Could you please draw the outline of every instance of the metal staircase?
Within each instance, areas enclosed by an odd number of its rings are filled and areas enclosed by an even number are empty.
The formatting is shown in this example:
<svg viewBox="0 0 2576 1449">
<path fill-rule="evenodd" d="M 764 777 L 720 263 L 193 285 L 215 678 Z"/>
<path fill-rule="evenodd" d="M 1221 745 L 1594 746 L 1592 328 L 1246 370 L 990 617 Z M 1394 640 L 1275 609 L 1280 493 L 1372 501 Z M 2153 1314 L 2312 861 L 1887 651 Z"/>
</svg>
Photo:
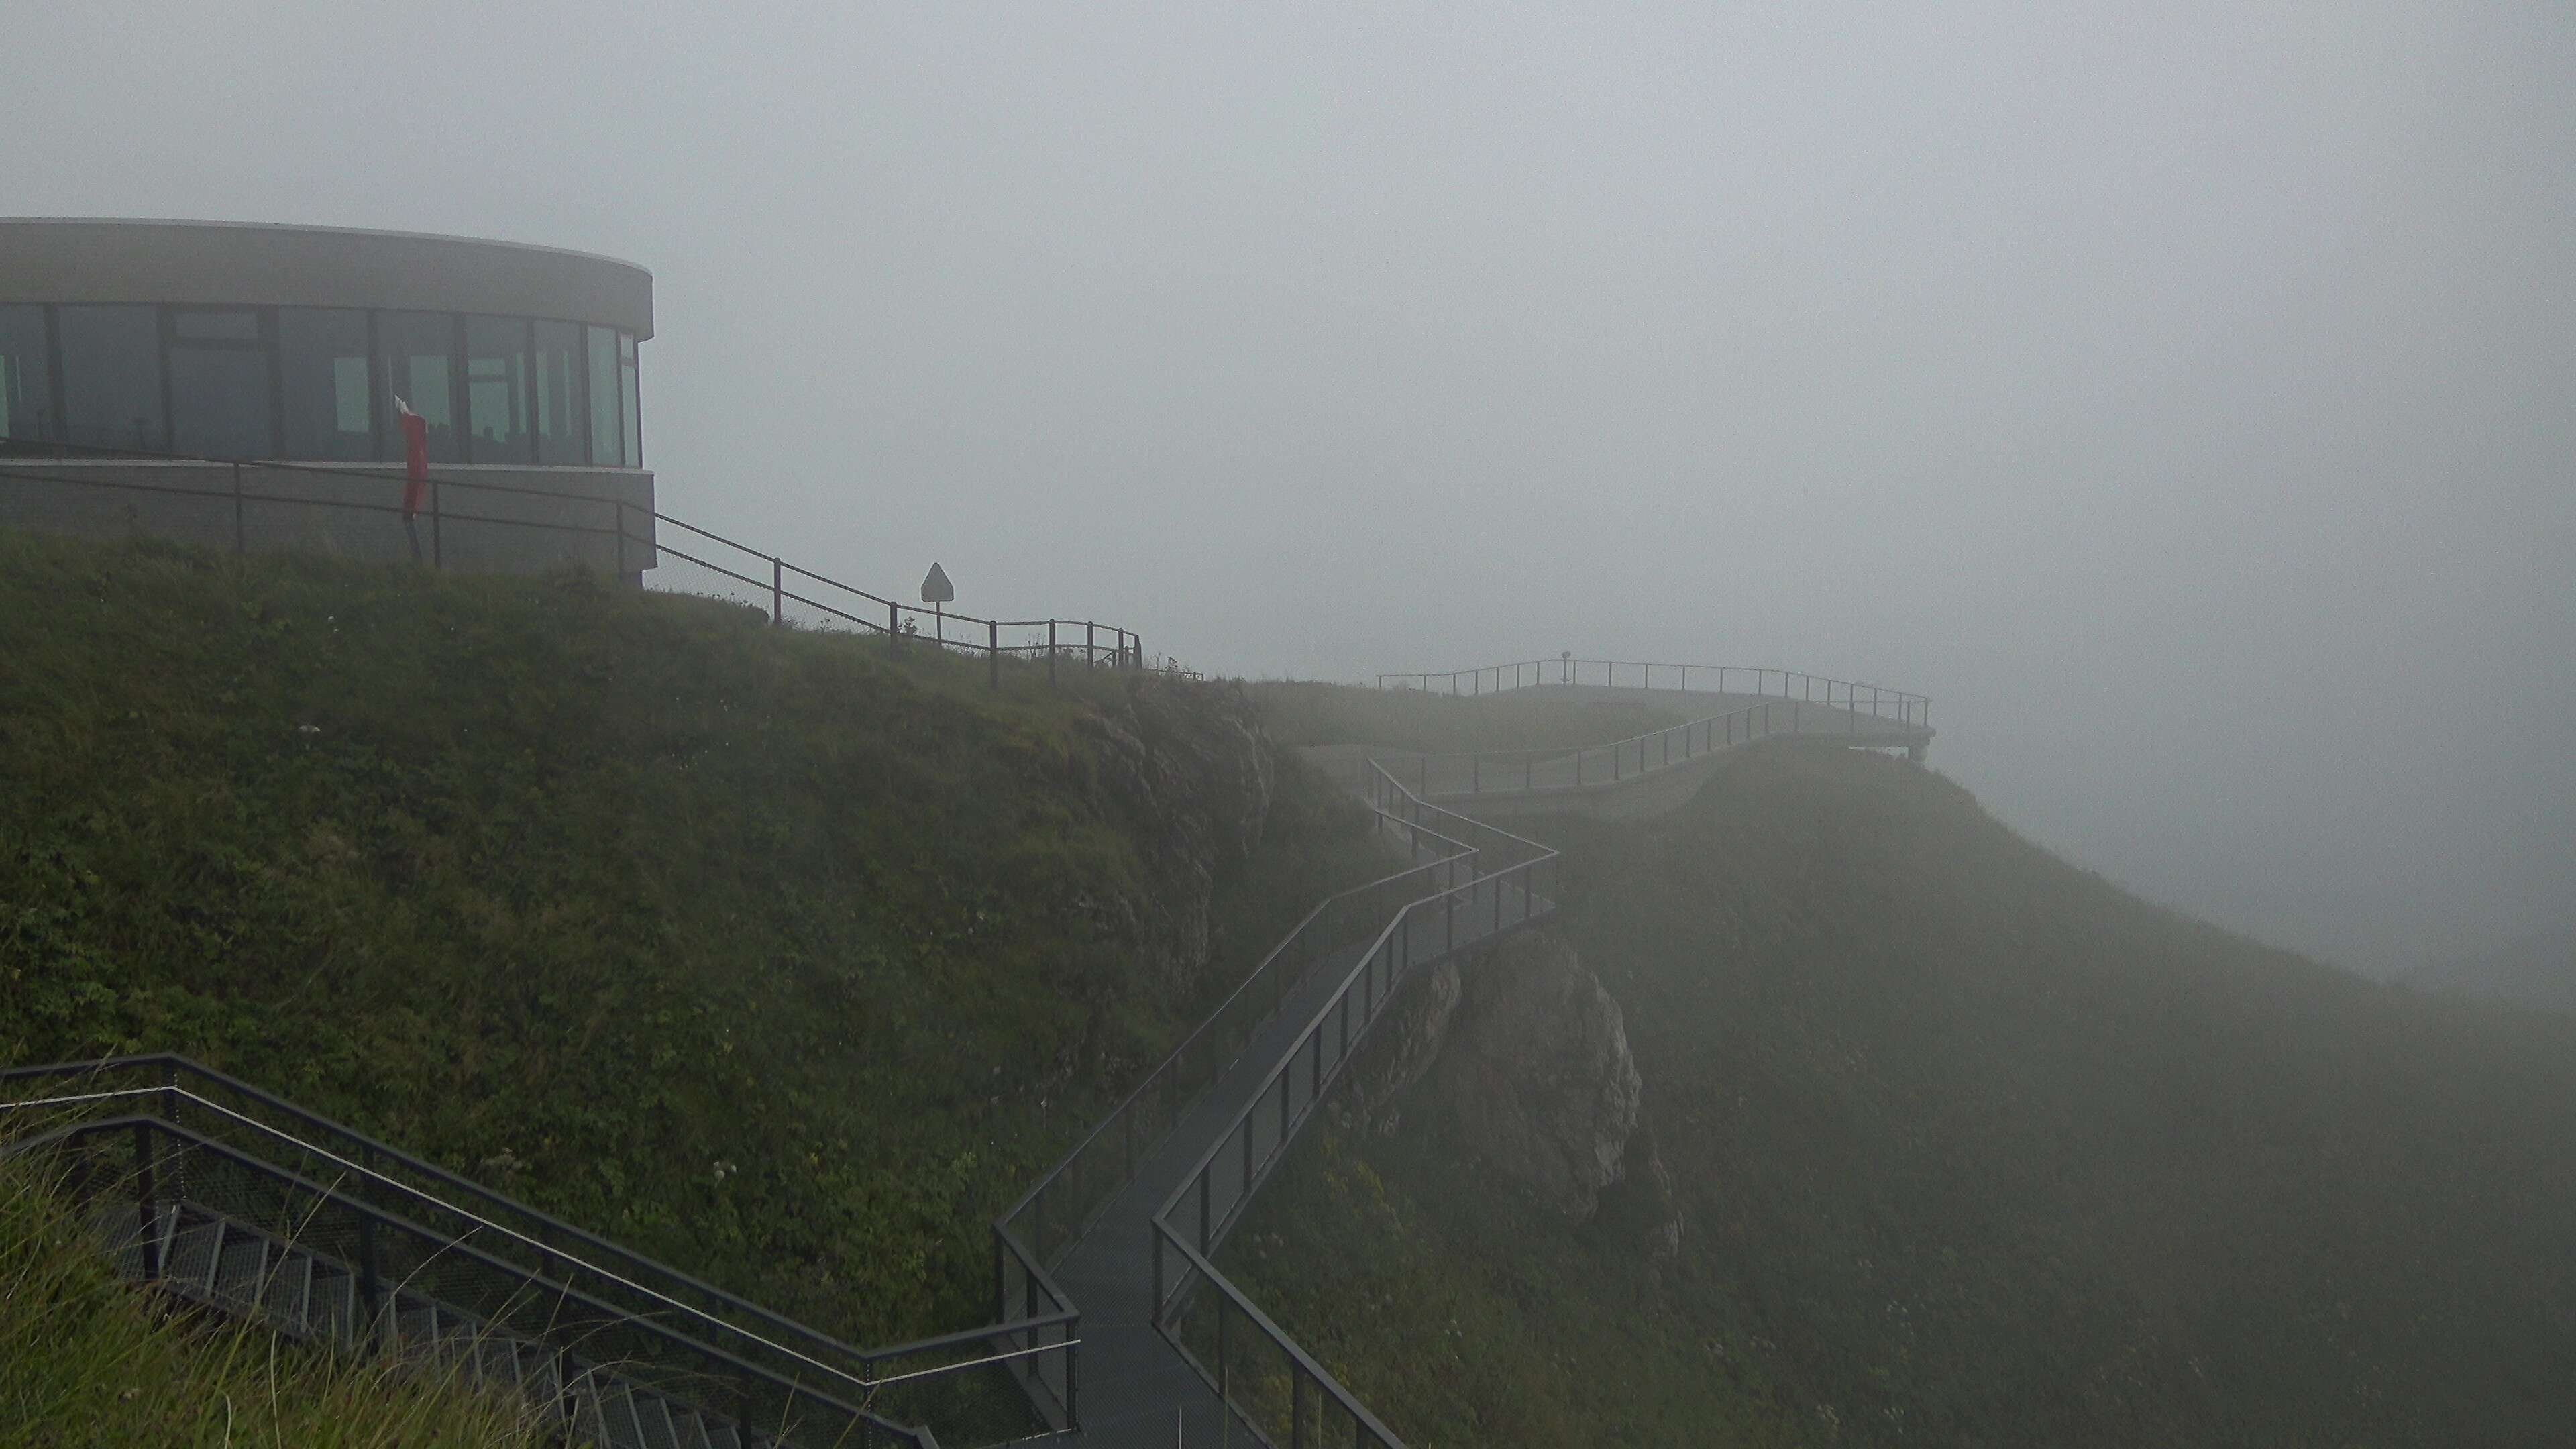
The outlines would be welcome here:
<svg viewBox="0 0 2576 1449">
<path fill-rule="evenodd" d="M 257 1320 L 283 1337 L 349 1351 L 389 1352 L 452 1369 L 471 1381 L 523 1394 L 568 1441 L 627 1449 L 765 1449 L 778 1441 L 744 1433 L 740 1424 L 640 1384 L 568 1350 L 508 1331 L 453 1305 L 403 1289 L 392 1290 L 372 1319 L 360 1302 L 361 1270 L 348 1263 L 194 1205 L 163 1204 L 144 1214 L 129 1206 L 102 1208 L 94 1225 L 125 1275 L 229 1315 Z"/>
<path fill-rule="evenodd" d="M 785 1449 L 808 1445 L 876 1449 L 938 1449 L 931 1431 L 898 1423 L 870 1406 L 883 1382 L 867 1366 L 875 1358 L 610 1245 L 178 1056 L 155 1056 L 0 1071 L 6 1115 L 34 1114 L 48 1126 L 10 1141 L 0 1153 L 46 1153 L 123 1273 L 168 1294 L 305 1341 L 360 1354 L 417 1358 L 523 1394 L 569 1443 L 608 1449 Z"/>
</svg>

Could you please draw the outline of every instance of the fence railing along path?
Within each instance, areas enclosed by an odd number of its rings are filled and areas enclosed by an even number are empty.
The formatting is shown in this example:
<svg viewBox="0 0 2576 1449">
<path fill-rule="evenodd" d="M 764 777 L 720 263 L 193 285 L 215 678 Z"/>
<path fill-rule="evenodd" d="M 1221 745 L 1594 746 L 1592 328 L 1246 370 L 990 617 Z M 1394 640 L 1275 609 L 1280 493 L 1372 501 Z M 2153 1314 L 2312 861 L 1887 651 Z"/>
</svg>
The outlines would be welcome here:
<svg viewBox="0 0 2576 1449">
<path fill-rule="evenodd" d="M 1218 1011 L 996 1226 L 1041 1263 L 1083 1307 L 1079 1436 L 1085 1447 L 1265 1441 L 1275 1445 L 1400 1445 L 1398 1439 L 1212 1264 L 1225 1237 L 1353 1059 L 1362 1039 L 1412 969 L 1546 919 L 1554 911 L 1554 851 L 1422 801 L 1381 770 L 1372 793 L 1372 825 L 1405 841 L 1416 863 L 1402 872 L 1327 899 L 1264 960 Z"/>
<path fill-rule="evenodd" d="M 1926 696 L 1789 671 L 1738 669 L 1732 666 L 1616 665 L 1636 671 L 1633 683 L 1614 683 L 1605 661 L 1600 678 L 1576 684 L 1582 662 L 1569 659 L 1500 666 L 1445 675 L 1379 675 L 1380 688 L 1423 688 L 1426 680 L 1471 697 L 1540 688 L 1585 692 L 1647 688 L 1651 670 L 1662 669 L 1667 687 L 1679 693 L 1693 670 L 1703 671 L 1701 692 L 1736 707 L 1602 745 L 1540 749 L 1406 754 L 1384 757 L 1426 799 L 1539 795 L 1612 786 L 1761 738 L 1783 735 L 1820 736 L 1848 746 L 1906 748 L 1919 758 L 1931 739 Z M 1786 695 L 1751 697 L 1716 688 L 1720 682 L 1737 686 L 1779 684 Z M 1457 689 L 1460 682 L 1482 678 L 1494 687 Z M 1550 677 L 1541 680 L 1525 672 L 1542 665 Z"/>
<path fill-rule="evenodd" d="M 230 1183 L 194 1206 L 276 1214 L 288 1204 L 326 1228 L 335 1263 L 391 1301 L 418 1284 L 456 1299 L 464 1320 L 548 1332 L 572 1323 L 638 1381 L 690 1388 L 693 1406 L 779 1439 L 858 1444 L 936 1444 L 878 1411 L 956 1388 L 969 1376 L 1004 1375 L 1062 1444 L 1163 1446 L 1178 1433 L 1243 1430 L 1273 1445 L 1401 1446 L 1394 1434 L 1219 1270 L 1213 1259 L 1413 971 L 1554 915 L 1556 851 L 1436 804 L 1436 798 L 1587 788 L 1604 768 L 1614 782 L 1777 733 L 1808 733 L 1809 711 L 1851 741 L 1928 739 L 1928 701 L 1919 695 L 1787 671 L 1559 659 L 1379 680 L 1473 695 L 1552 684 L 1654 689 L 1659 667 L 1671 689 L 1728 691 L 1750 672 L 1759 701 L 1604 747 L 1515 753 L 1487 780 L 1493 753 L 1371 762 L 1366 780 L 1374 828 L 1402 836 L 1415 864 L 1319 904 L 1169 1057 L 993 1226 L 996 1319 L 990 1324 L 894 1348 L 856 1349 L 234 1080 L 168 1055 L 0 1072 L 0 1085 L 56 1082 L 20 1103 L 87 1114 L 40 1139 L 97 1153 L 125 1143 L 141 1221 L 202 1183 Z M 566 496 L 468 480 L 432 478 L 428 563 L 443 567 L 447 521 L 606 537 L 616 560 L 673 558 L 726 582 L 707 591 L 768 605 L 773 623 L 814 622 L 985 655 L 997 684 L 1005 656 L 1142 667 L 1137 636 L 1087 621 L 977 619 L 890 601 L 622 499 L 571 500 L 607 510 L 599 523 L 530 520 L 447 507 L 451 494 Z M 399 489 L 399 474 L 191 457 L 229 473 L 229 491 L 0 469 L 1 476 L 228 499 L 244 551 L 249 507 L 274 503 L 400 515 L 399 504 L 253 490 L 247 469 L 277 469 Z"/>
<path fill-rule="evenodd" d="M 1449 695 L 1473 697 L 1549 686 L 1748 695 L 1832 708 L 1906 728 L 1928 728 L 1930 702 L 1927 696 L 1879 685 L 1769 667 L 1578 659 L 1569 654 L 1552 659 L 1537 659 L 1442 673 L 1380 673 L 1375 677 L 1379 689 L 1408 688 Z"/>
<path fill-rule="evenodd" d="M 1136 631 L 1091 619 L 980 617 L 882 596 L 629 499 L 500 483 L 447 471 L 432 471 L 417 515 L 402 507 L 406 480 L 399 468 L 371 468 L 0 440 L 0 485 L 41 484 L 109 496 L 130 495 L 164 499 L 156 530 L 239 553 L 307 543 L 308 531 L 279 521 L 326 514 L 354 520 L 361 531 L 341 542 L 439 569 L 488 567 L 503 556 L 522 564 L 547 552 L 623 575 L 652 571 L 656 590 L 719 597 L 765 610 L 774 624 L 857 631 L 984 658 L 995 686 L 1007 661 L 1043 667 L 1051 678 L 1064 666 L 1143 668 L 1147 659 Z M 46 461 L 173 466 L 112 472 L 43 466 Z"/>
</svg>

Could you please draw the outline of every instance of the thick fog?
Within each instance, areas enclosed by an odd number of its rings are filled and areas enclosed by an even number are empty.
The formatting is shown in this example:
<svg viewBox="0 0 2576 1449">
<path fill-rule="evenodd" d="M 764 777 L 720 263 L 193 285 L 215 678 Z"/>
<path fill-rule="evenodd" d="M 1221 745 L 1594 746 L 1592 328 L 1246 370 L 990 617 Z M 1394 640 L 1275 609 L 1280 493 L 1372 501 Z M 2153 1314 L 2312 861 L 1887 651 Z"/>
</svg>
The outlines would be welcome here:
<svg viewBox="0 0 2576 1449">
<path fill-rule="evenodd" d="M 458 232 L 605 252 L 653 270 L 659 334 L 643 348 L 646 450 L 666 509 L 885 592 L 944 562 L 963 610 L 1087 614 L 1141 629 L 1149 651 L 1217 672 L 1352 679 L 1545 655 L 1788 665 L 1932 694 L 1935 764 L 2036 838 L 2154 898 L 2375 973 L 2547 927 L 2576 892 L 2576 14 L 2558 3 L 2286 6 L 906 6 L 18 4 L 0 19 L 0 214 L 202 217 Z"/>
</svg>

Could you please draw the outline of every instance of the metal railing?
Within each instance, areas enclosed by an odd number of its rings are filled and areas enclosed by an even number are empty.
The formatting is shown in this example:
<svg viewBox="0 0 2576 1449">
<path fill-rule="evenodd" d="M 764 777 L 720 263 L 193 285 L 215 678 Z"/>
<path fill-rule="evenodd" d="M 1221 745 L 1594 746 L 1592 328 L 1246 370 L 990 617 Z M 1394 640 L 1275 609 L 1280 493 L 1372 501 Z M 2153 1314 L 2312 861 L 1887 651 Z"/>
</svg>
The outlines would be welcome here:
<svg viewBox="0 0 2576 1449">
<path fill-rule="evenodd" d="M 1139 669 L 1146 667 L 1141 638 L 1134 631 L 1088 619 L 988 619 L 890 599 L 846 584 L 657 511 L 654 521 L 689 534 L 690 552 L 657 535 L 657 551 L 725 582 L 681 591 L 725 597 L 767 609 L 774 624 L 855 630 L 883 636 L 899 647 L 917 644 L 985 657 L 996 685 L 1005 659 L 1043 665 L 1052 683 L 1060 664 Z"/>
<path fill-rule="evenodd" d="M 1079 1340 L 1079 1315 L 1064 1301 L 981 1328 L 883 1348 L 860 1349 L 587 1232 L 184 1057 L 156 1054 L 0 1070 L 0 1114 L 40 1113 L 56 1135 L 94 1125 L 89 1119 L 149 1114 L 154 1123 L 328 1189 L 335 1212 L 356 1220 L 391 1213 L 402 1230 L 490 1276 L 442 1285 L 438 1293 L 477 1313 L 534 1283 L 576 1295 L 585 1306 L 577 1322 L 593 1339 L 631 1333 L 679 1345 L 663 1355 L 620 1350 L 646 1367 L 666 1361 L 685 1377 L 718 1368 L 793 1391 L 799 1403 L 827 1401 L 885 1418 L 923 1420 L 934 1396 L 973 1392 L 989 1403 L 1019 1403 L 1011 1381 L 1029 1366 L 1068 1383 Z M 162 1174 L 157 1191 L 165 1202 L 188 1201 L 184 1181 Z M 674 1397 L 690 1398 L 693 1384 L 640 1371 L 639 1380 L 671 1384 Z M 375 1276 L 393 1282 L 413 1269 L 388 1258 Z M 277 1205 L 259 1200 L 271 1221 L 252 1225 L 275 1230 Z M 534 1323 L 515 1309 L 506 1323 Z"/>
<path fill-rule="evenodd" d="M 1164 1140 L 1192 1101 L 1238 1060 L 1257 1028 L 1313 969 L 1368 934 L 1406 902 L 1453 885 L 1474 855 L 1473 847 L 1425 827 L 1376 811 L 1372 828 L 1403 833 L 1416 864 L 1393 875 L 1336 893 L 1314 907 L 1183 1041 L 1015 1204 L 993 1224 L 1000 1242 L 1051 1271 L 1082 1238 L 1116 1194 L 1135 1179 L 1138 1162 Z"/>
<path fill-rule="evenodd" d="M 185 1203 L 236 1219 L 258 1215 L 283 1242 L 350 1273 L 356 1284 L 356 1339 L 362 1347 L 387 1345 L 397 1335 L 390 1311 L 398 1293 L 427 1298 L 476 1322 L 480 1332 L 548 1345 L 555 1352 L 554 1382 L 568 1387 L 586 1373 L 601 1372 L 646 1387 L 770 1441 L 876 1449 L 880 1446 L 937 1449 L 936 1438 L 693 1337 L 685 1328 L 635 1314 L 584 1289 L 578 1263 L 555 1275 L 485 1249 L 485 1242 L 431 1223 L 447 1206 L 357 1170 L 308 1144 L 281 1137 L 263 1154 L 146 1113 L 128 1113 L 57 1127 L 0 1150 L 57 1149 L 75 1157 L 81 1177 L 93 1188 L 132 1187 L 147 1279 L 162 1277 L 159 1244 L 148 1235 L 162 1210 Z M 299 1168 L 280 1164 L 278 1156 L 301 1151 L 308 1160 Z"/>
<path fill-rule="evenodd" d="M 1241 1420 L 1274 1446 L 1296 1449 L 1325 1445 L 1401 1449 L 1401 1439 L 1216 1268 L 1213 1259 L 1225 1238 L 1349 1065 L 1413 968 L 1549 917 L 1555 909 L 1555 850 L 1425 802 L 1372 762 L 1370 794 L 1382 816 L 1455 835 L 1476 845 L 1475 854 L 1444 863 L 1467 866 L 1466 875 L 1403 905 L 1376 935 L 1241 1110 L 1160 1207 L 1153 1218 L 1155 1323 Z"/>
<path fill-rule="evenodd" d="M 432 472 L 416 516 L 402 505 L 406 476 L 393 464 L 364 469 L 303 462 L 242 459 L 0 439 L 0 480 L 192 500 L 211 510 L 190 533 L 229 543 L 235 554 L 249 553 L 260 509 L 323 510 L 386 521 L 377 545 L 403 551 L 432 569 L 446 569 L 490 550 L 457 551 L 456 527 L 526 530 L 582 543 L 581 557 L 623 576 L 630 572 L 697 572 L 696 587 L 677 587 L 657 578 L 657 590 L 708 595 L 767 609 L 772 622 L 880 634 L 899 645 L 917 642 L 987 659 L 990 681 L 998 687 L 1004 660 L 1043 665 L 1052 683 L 1061 665 L 1143 668 L 1147 659 L 1136 631 L 1087 619 L 988 619 L 882 597 L 628 499 L 496 483 Z M 212 487 L 47 469 L 28 463 L 76 458 L 102 463 L 177 463 L 218 471 Z M 313 491 L 278 491 L 280 480 L 328 480 L 345 496 Z M 545 512 L 547 517 L 515 517 L 502 510 L 511 505 Z M 685 549 L 661 536 L 665 528 L 685 534 Z"/>
<path fill-rule="evenodd" d="M 1379 689 L 1402 688 L 1473 697 L 1549 685 L 1750 694 L 1836 708 L 1918 729 L 1928 727 L 1929 699 L 1923 695 L 1878 685 L 1777 668 L 1580 659 L 1568 655 L 1441 673 L 1380 673 L 1375 678 Z"/>
<path fill-rule="evenodd" d="M 1522 795 L 1600 788 L 1757 739 L 1780 735 L 1824 736 L 1842 744 L 1912 746 L 1924 739 L 1924 730 L 1793 698 L 1761 701 L 1726 713 L 1655 730 L 1604 745 L 1509 751 L 1484 751 L 1387 757 L 1413 776 L 1413 789 L 1426 798 L 1511 794 Z"/>
</svg>

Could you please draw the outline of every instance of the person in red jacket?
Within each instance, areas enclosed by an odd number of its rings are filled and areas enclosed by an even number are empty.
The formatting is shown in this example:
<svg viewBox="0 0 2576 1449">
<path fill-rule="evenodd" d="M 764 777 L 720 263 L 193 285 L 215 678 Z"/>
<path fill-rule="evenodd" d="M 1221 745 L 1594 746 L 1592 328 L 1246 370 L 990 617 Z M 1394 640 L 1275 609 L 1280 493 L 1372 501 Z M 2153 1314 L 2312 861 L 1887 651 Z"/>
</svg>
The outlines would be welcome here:
<svg viewBox="0 0 2576 1449">
<path fill-rule="evenodd" d="M 427 421 L 415 411 L 398 395 L 394 399 L 405 443 L 406 481 L 403 496 L 402 515 L 414 562 L 420 561 L 420 546 L 414 520 L 427 494 Z"/>
</svg>

